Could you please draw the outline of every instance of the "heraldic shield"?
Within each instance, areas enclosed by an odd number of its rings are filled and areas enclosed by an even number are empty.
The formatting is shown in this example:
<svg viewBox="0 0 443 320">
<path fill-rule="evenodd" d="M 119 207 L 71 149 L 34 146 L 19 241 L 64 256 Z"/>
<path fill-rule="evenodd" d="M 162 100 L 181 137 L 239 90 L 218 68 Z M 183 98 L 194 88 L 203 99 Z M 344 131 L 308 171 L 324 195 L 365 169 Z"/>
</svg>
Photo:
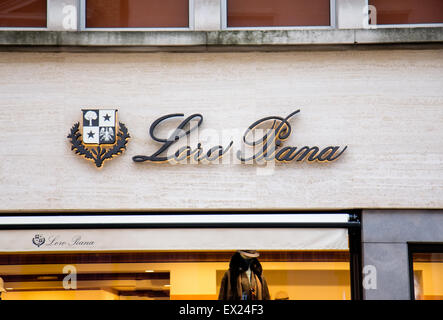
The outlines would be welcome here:
<svg viewBox="0 0 443 320">
<path fill-rule="evenodd" d="M 117 110 L 109 110 L 111 109 L 103 110 L 92 110 L 82 110 L 83 114 L 83 143 L 88 144 L 102 145 L 103 144 L 115 144 L 116 116 Z"/>
<path fill-rule="evenodd" d="M 97 168 L 102 167 L 104 161 L 109 160 L 123 152 L 126 148 L 127 141 L 130 137 L 126 126 L 122 123 L 117 122 L 117 109 L 82 109 L 82 125 L 80 130 L 80 124 L 76 123 L 71 129 L 71 132 L 68 136 L 72 145 L 72 149 L 75 153 L 85 157 L 86 159 L 94 161 Z"/>
</svg>

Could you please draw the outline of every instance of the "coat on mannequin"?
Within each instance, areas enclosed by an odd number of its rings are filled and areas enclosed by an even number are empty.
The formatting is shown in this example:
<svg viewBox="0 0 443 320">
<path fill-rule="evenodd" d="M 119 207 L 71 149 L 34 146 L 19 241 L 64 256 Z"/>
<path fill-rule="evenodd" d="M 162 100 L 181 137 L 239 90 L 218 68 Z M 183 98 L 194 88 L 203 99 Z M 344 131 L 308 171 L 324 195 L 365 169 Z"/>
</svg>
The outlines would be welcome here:
<svg viewBox="0 0 443 320">
<path fill-rule="evenodd" d="M 262 267 L 257 258 L 259 255 L 256 251 L 250 250 L 239 250 L 231 258 L 229 269 L 223 276 L 218 299 L 221 300 L 270 300 L 270 295 L 266 281 L 262 274 Z"/>
</svg>

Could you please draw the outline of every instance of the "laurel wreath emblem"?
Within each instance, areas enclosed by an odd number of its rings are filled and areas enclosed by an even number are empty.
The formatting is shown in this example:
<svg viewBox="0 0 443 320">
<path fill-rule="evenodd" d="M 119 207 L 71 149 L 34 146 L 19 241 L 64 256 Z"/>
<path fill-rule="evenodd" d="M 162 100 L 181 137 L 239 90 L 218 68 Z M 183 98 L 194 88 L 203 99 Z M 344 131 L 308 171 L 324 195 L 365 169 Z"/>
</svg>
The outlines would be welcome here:
<svg viewBox="0 0 443 320">
<path fill-rule="evenodd" d="M 71 129 L 70 134 L 66 137 L 69 138 L 72 145 L 71 150 L 73 150 L 75 153 L 85 157 L 86 159 L 94 161 L 96 167 L 100 168 L 105 160 L 109 160 L 118 155 L 124 152 L 127 143 L 130 137 L 128 130 L 123 123 L 119 122 L 119 131 L 117 135 L 117 141 L 112 147 L 108 148 L 98 146 L 94 148 L 89 148 L 84 145 L 81 140 L 81 134 L 79 128 L 80 125 L 78 121 Z"/>
</svg>

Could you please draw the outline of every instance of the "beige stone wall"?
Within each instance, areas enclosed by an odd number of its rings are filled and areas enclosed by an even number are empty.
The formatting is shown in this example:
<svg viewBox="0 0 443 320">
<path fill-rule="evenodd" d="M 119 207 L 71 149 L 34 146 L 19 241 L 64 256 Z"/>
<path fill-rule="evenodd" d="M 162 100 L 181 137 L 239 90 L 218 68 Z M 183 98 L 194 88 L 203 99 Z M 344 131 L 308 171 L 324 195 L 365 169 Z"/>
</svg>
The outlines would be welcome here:
<svg viewBox="0 0 443 320">
<path fill-rule="evenodd" d="M 345 51 L 258 53 L 32 53 L 0 52 L 0 147 L 0 199 L 2 212 L 38 210 L 146 210 L 169 209 L 319 209 L 358 208 L 443 208 L 443 50 L 351 50 Z M 151 154 L 159 145 L 149 138 L 148 129 L 153 120 L 167 113 L 202 113 L 205 118 L 201 129 L 210 128 L 221 132 L 225 127 L 243 131 L 255 120 L 270 115 L 285 116 L 299 107 L 302 111 L 292 121 L 294 132 L 285 145 L 304 146 L 348 145 L 348 149 L 338 161 L 331 163 L 298 163 L 280 164 L 267 176 L 254 165 L 180 165 L 133 163 L 131 157 L 138 154 Z M 67 136 L 72 125 L 81 119 L 81 107 L 115 107 L 119 109 L 119 119 L 128 126 L 132 138 L 125 153 L 109 162 L 100 170 L 71 151 Z"/>
</svg>

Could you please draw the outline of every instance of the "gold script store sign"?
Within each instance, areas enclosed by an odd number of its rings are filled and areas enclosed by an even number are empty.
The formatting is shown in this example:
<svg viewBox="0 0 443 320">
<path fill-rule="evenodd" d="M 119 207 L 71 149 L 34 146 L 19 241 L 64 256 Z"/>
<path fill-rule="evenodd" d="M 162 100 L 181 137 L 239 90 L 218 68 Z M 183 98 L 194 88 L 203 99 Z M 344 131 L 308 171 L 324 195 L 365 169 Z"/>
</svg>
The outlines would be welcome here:
<svg viewBox="0 0 443 320">
<path fill-rule="evenodd" d="M 286 117 L 272 116 L 266 117 L 256 121 L 247 128 L 242 138 L 243 145 L 235 154 L 236 159 L 242 163 L 275 161 L 285 163 L 294 161 L 299 162 L 305 161 L 310 162 L 331 162 L 341 157 L 348 147 L 330 146 L 322 148 L 315 146 L 305 146 L 301 147 L 289 146 L 283 146 L 283 142 L 288 139 L 292 132 L 290 119 L 301 111 L 297 109 Z M 153 122 L 149 131 L 150 137 L 161 145 L 157 151 L 150 155 L 137 155 L 132 158 L 134 162 L 173 163 L 182 163 L 189 160 L 196 162 L 213 162 L 225 156 L 232 148 L 234 144 L 232 140 L 224 145 L 217 145 L 206 149 L 202 148 L 202 143 L 198 143 L 194 146 L 185 144 L 179 147 L 180 142 L 193 140 L 189 137 L 201 126 L 204 117 L 200 114 L 194 114 L 182 120 L 168 137 L 159 137 L 156 133 L 166 121 L 175 118 L 183 118 L 184 114 L 177 114 L 164 115 Z M 252 154 L 246 155 L 245 145 L 253 148 Z"/>
</svg>

